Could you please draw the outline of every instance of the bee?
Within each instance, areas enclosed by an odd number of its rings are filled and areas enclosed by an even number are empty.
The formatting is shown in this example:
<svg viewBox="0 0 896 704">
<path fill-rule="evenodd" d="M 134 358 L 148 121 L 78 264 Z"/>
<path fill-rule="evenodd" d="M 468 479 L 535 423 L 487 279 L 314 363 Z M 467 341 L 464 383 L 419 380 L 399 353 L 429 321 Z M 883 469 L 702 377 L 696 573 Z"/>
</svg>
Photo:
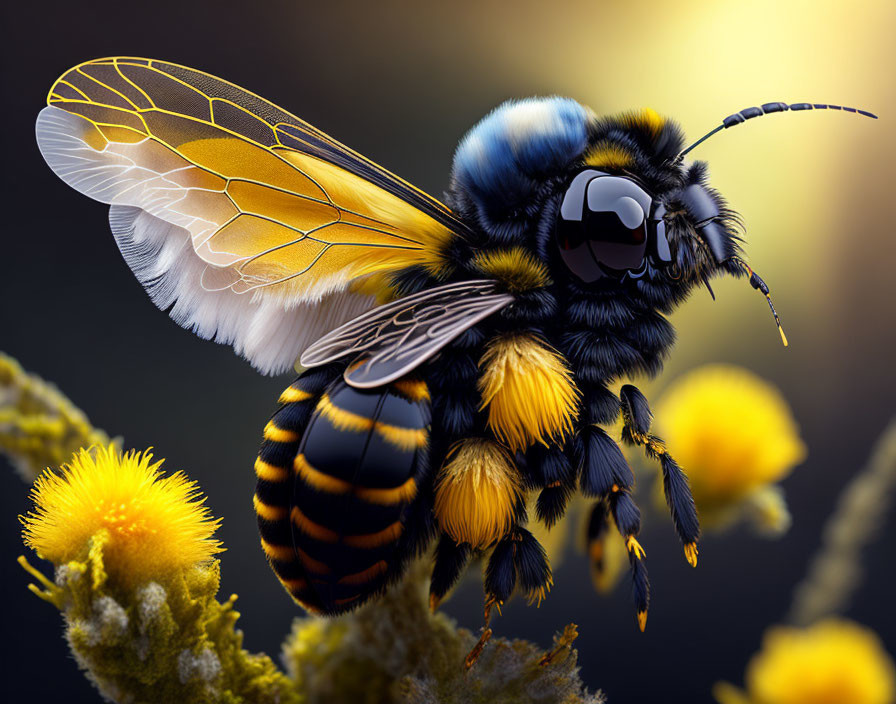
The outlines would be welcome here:
<svg viewBox="0 0 896 704">
<path fill-rule="evenodd" d="M 594 501 L 588 528 L 592 559 L 600 565 L 603 540 L 612 527 L 622 535 L 628 552 L 638 624 L 645 628 L 649 590 L 632 469 L 606 428 L 622 418 L 622 442 L 643 448 L 660 466 L 667 502 L 688 563 L 697 565 L 699 521 L 685 474 L 652 430 L 647 398 L 631 383 L 614 393 L 610 385 L 638 373 L 658 374 L 676 336 L 665 315 L 716 276 L 746 277 L 766 297 L 780 329 L 767 287 L 743 260 L 740 219 L 708 181 L 706 163 L 686 163 L 683 157 L 713 134 L 764 114 L 835 108 L 874 118 L 874 114 L 833 105 L 772 103 L 739 111 L 687 148 L 679 125 L 649 109 L 603 118 L 571 99 L 554 97 L 509 101 L 486 116 L 459 142 L 444 205 L 281 108 L 228 82 L 193 69 L 157 60 L 118 57 L 86 61 L 55 81 L 35 126 L 40 150 L 52 170 L 74 189 L 111 206 L 108 223 L 125 261 L 159 308 L 201 337 L 230 345 L 263 373 L 280 374 L 299 364 L 304 370 L 279 398 L 279 408 L 264 427 L 254 500 L 263 550 L 285 589 L 305 610 L 328 615 L 343 613 L 378 595 L 435 542 L 431 589 L 432 608 L 448 593 L 474 555 L 485 559 L 485 618 L 516 591 L 539 602 L 553 585 L 547 554 L 526 526 L 530 512 L 549 527 L 562 517 L 575 490 Z M 468 666 L 492 632 L 486 627 Z"/>
</svg>

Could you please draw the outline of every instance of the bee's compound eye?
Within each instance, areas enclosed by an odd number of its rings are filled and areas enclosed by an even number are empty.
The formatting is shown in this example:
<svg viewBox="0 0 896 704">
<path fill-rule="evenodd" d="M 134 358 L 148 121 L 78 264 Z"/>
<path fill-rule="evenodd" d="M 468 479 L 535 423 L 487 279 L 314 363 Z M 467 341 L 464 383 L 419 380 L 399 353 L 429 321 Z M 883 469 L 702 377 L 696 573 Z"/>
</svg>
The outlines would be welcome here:
<svg viewBox="0 0 896 704">
<path fill-rule="evenodd" d="M 556 237 L 559 251 L 562 259 L 567 268 L 578 278 L 584 282 L 589 283 L 597 280 L 605 275 L 591 253 L 584 222 L 582 219 L 576 220 L 568 220 L 561 218 L 557 224 Z"/>
<path fill-rule="evenodd" d="M 615 270 L 630 270 L 639 268 L 644 261 L 647 245 L 646 219 L 650 206 L 650 197 L 630 180 L 616 177 L 596 178 L 590 182 L 587 193 L 587 207 L 584 213 L 585 227 L 589 234 L 589 246 L 595 259 L 605 267 Z"/>
<path fill-rule="evenodd" d="M 561 249 L 565 251 L 570 251 L 575 250 L 585 243 L 585 230 L 582 221 L 562 221 L 558 229 L 558 243 Z"/>
<path fill-rule="evenodd" d="M 648 246 L 647 217 L 651 207 L 651 197 L 630 179 L 608 175 L 595 171 L 587 171 L 579 174 L 570 185 L 564 199 L 557 228 L 557 240 L 561 255 L 568 268 L 579 278 L 590 283 L 603 276 L 638 270 L 643 266 Z"/>
</svg>

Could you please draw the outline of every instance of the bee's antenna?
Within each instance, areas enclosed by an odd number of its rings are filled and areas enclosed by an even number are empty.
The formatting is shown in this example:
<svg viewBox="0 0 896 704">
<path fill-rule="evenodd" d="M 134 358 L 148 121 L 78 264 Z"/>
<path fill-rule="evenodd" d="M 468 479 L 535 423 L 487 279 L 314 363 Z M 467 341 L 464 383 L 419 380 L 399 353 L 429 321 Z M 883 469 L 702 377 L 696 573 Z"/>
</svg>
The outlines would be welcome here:
<svg viewBox="0 0 896 704">
<path fill-rule="evenodd" d="M 749 281 L 752 287 L 764 294 L 774 318 L 784 346 L 788 347 L 788 340 L 784 332 L 778 315 L 771 300 L 769 288 L 760 276 L 753 271 L 750 266 L 739 257 L 731 258 L 738 264 L 748 273 L 750 277 Z"/>
<path fill-rule="evenodd" d="M 719 125 L 679 153 L 672 161 L 676 164 L 689 152 L 716 133 L 722 130 L 741 124 L 747 120 L 758 116 L 787 111 L 818 110 L 828 109 L 833 110 L 840 110 L 858 114 L 878 120 L 877 115 L 870 112 L 850 107 L 835 105 L 807 103 L 799 103 L 789 104 L 781 102 L 764 103 L 761 107 L 749 107 L 727 117 Z"/>
</svg>

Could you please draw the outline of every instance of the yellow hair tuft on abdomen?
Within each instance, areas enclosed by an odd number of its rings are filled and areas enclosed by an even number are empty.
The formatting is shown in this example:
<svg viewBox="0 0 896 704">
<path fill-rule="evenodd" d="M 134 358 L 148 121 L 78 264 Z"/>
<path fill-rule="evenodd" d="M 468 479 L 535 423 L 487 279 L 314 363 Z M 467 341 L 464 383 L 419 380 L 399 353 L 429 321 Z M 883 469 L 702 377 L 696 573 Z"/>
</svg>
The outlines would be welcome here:
<svg viewBox="0 0 896 704">
<path fill-rule="evenodd" d="M 573 422 L 576 416 L 579 393 L 573 381 L 572 375 L 563 357 L 532 334 L 524 333 L 500 337 L 490 343 L 480 363 L 482 371 L 478 386 L 482 397 L 481 409 L 488 408 L 488 425 L 492 432 L 513 451 L 521 451 L 537 442 L 546 445 L 550 439 L 561 440 L 573 431 Z"/>
<path fill-rule="evenodd" d="M 484 548 L 503 537 L 512 526 L 515 507 L 522 495 L 521 479 L 508 451 L 495 442 L 485 439 L 464 439 L 454 446 L 439 473 L 436 482 L 434 511 L 442 530 L 459 543 L 468 543 L 474 548 Z"/>
</svg>

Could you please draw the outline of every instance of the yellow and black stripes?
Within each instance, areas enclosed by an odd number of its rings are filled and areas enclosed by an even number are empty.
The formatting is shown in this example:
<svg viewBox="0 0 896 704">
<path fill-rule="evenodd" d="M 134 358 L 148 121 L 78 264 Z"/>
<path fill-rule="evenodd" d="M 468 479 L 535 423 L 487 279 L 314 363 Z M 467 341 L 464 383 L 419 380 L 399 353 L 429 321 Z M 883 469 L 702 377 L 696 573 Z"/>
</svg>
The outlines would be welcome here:
<svg viewBox="0 0 896 704">
<path fill-rule="evenodd" d="M 294 463 L 294 470 L 297 478 L 311 488 L 331 495 L 352 494 L 358 498 L 369 503 L 389 506 L 401 503 L 408 503 L 414 498 L 417 492 L 417 480 L 412 476 L 401 484 L 395 487 L 378 488 L 357 486 L 348 481 L 334 477 L 313 467 L 307 460 L 302 452 L 296 456 Z"/>
<path fill-rule="evenodd" d="M 313 413 L 315 401 L 329 382 L 336 376 L 338 372 L 316 371 L 299 378 L 282 393 L 280 399 L 281 407 L 266 425 L 263 432 L 264 440 L 255 463 L 256 487 L 253 503 L 256 512 L 262 547 L 274 571 L 288 592 L 307 609 L 315 613 L 324 610 L 321 603 L 296 555 L 289 518 L 294 472 L 293 467 L 303 431 Z"/>
<path fill-rule="evenodd" d="M 425 428 L 408 428 L 399 426 L 362 416 L 334 405 L 325 393 L 317 403 L 317 411 L 324 416 L 336 429 L 359 433 L 372 430 L 381 438 L 392 444 L 400 450 L 407 451 L 415 450 L 424 447 L 428 438 L 428 434 Z"/>
<path fill-rule="evenodd" d="M 408 532 L 404 510 L 413 502 L 425 477 L 429 418 L 429 393 L 424 382 L 407 378 L 377 390 L 360 390 L 347 386 L 336 371 L 323 383 L 305 383 L 311 372 L 304 374 L 280 396 L 283 405 L 264 429 L 264 441 L 256 465 L 258 487 L 254 501 L 264 549 L 280 580 L 296 600 L 311 611 L 335 614 L 355 607 L 384 587 L 403 565 Z"/>
<path fill-rule="evenodd" d="M 404 512 L 415 498 L 426 469 L 429 416 L 428 392 L 423 382 L 407 379 L 382 388 L 367 390 L 352 388 L 340 380 L 329 386 L 316 402 L 314 412 L 293 462 L 294 479 L 290 521 L 298 556 L 326 613 L 337 613 L 356 606 L 381 589 L 400 567 L 404 556 L 399 546 L 405 536 Z"/>
</svg>

